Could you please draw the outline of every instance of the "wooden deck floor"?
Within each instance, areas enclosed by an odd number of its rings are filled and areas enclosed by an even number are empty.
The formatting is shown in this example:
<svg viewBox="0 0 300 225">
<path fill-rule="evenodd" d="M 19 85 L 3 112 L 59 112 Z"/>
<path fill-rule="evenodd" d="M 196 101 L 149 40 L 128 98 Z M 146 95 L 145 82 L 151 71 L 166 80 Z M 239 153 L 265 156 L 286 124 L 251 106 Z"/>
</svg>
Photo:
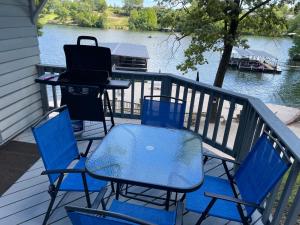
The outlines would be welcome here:
<svg viewBox="0 0 300 225">
<path fill-rule="evenodd" d="M 47 176 L 40 175 L 44 168 L 41 159 L 40 159 L 27 171 L 0 197 L 0 225 L 26 224 L 30 225 L 41 224 L 48 206 L 50 198 L 48 192 L 47 193 L 49 182 Z M 57 198 L 56 205 L 56 209 L 47 223 L 58 225 L 62 224 L 66 225 L 71 224 L 65 212 L 64 207 L 66 205 L 86 206 L 85 197 L 83 193 L 66 193 L 60 192 Z M 223 171 L 221 166 L 214 168 L 219 162 L 212 160 L 210 160 L 205 167 L 205 171 L 209 174 L 219 176 L 223 176 Z M 14 140 L 20 141 L 34 143 L 34 140 L 30 130 L 26 130 Z M 184 217 L 184 224 L 186 225 L 195 224 L 200 215 L 188 212 Z M 164 196 L 165 192 L 149 189 L 133 187 L 130 187 L 131 190 L 152 194 L 156 196 Z M 99 125 L 89 124 L 85 127 L 88 131 L 89 135 L 99 134 L 100 130 Z M 228 223 L 228 221 L 214 218 L 208 218 L 203 224 L 211 225 Z M 124 123 L 128 122 L 133 123 L 140 123 L 139 121 L 133 120 L 117 120 L 116 123 Z M 121 198 L 121 200 L 138 204 L 142 204 L 141 202 Z M 86 143 L 80 143 L 79 148 L 80 149 L 84 150 Z M 100 142 L 93 142 L 92 149 L 96 147 Z M 91 199 L 95 198 L 96 193 L 91 193 Z M 236 224 L 238 223 L 230 222 L 230 224 Z M 156 199 L 151 199 L 154 201 L 159 201 Z M 154 208 L 158 206 L 150 205 Z M 260 224 L 259 220 L 256 224 Z"/>
</svg>

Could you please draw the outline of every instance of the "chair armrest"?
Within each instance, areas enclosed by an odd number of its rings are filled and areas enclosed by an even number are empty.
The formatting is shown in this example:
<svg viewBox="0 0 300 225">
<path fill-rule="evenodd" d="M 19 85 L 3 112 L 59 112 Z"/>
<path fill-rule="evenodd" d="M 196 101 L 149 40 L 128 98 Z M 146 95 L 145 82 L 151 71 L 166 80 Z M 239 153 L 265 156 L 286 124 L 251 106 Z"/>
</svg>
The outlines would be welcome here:
<svg viewBox="0 0 300 225">
<path fill-rule="evenodd" d="M 203 156 L 207 157 L 212 158 L 218 159 L 223 161 L 233 163 L 238 165 L 242 164 L 240 162 L 233 160 L 223 157 L 215 155 L 208 153 L 203 153 Z"/>
<path fill-rule="evenodd" d="M 97 140 L 101 140 L 104 138 L 102 137 L 95 137 L 91 138 L 80 138 L 76 139 L 77 142 L 84 141 L 90 141 Z"/>
<path fill-rule="evenodd" d="M 175 225 L 182 225 L 183 223 L 183 212 L 184 206 L 182 201 L 178 201 L 177 203 L 176 212 L 176 218 Z"/>
<path fill-rule="evenodd" d="M 53 170 L 47 170 L 42 172 L 41 175 L 56 174 L 72 173 L 85 173 L 85 170 L 83 169 L 55 169 Z"/>
<path fill-rule="evenodd" d="M 146 221 L 142 220 L 132 217 L 126 215 L 108 211 L 91 209 L 89 208 L 85 208 L 69 206 L 66 206 L 65 208 L 67 212 L 76 212 L 93 215 L 98 215 L 107 217 L 111 217 L 127 221 L 138 224 L 143 225 L 155 225 Z"/>
<path fill-rule="evenodd" d="M 257 204 L 252 202 L 247 202 L 237 198 L 229 196 L 223 195 L 207 192 L 206 192 L 203 194 L 207 197 L 218 199 L 224 200 L 227 201 L 232 202 L 246 206 L 248 206 L 258 209 L 264 209 L 264 208 Z"/>
</svg>

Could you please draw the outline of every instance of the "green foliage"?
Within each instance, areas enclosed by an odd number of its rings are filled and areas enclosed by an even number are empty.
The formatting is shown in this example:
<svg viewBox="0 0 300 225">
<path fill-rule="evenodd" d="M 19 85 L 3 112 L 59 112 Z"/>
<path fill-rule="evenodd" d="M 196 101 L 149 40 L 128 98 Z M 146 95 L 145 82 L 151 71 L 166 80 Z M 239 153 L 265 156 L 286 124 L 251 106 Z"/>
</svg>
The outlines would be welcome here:
<svg viewBox="0 0 300 225">
<path fill-rule="evenodd" d="M 286 21 L 286 16 L 288 13 L 288 7 L 285 5 L 279 7 L 275 5 L 269 7 L 256 9 L 256 12 L 251 15 L 247 17 L 240 23 L 239 28 L 240 33 L 251 34 L 266 36 L 279 36 L 286 33 L 288 28 L 287 19 Z"/>
<path fill-rule="evenodd" d="M 289 21 L 288 28 L 289 26 L 288 31 L 288 32 L 293 33 L 298 33 L 296 32 L 300 33 L 300 14 L 299 14 L 295 16 L 296 17 L 292 19 Z"/>
<path fill-rule="evenodd" d="M 139 9 L 143 7 L 143 0 L 123 0 L 124 4 L 124 7 L 123 7 L 127 15 L 129 15 L 130 11 L 133 9 Z"/>
<path fill-rule="evenodd" d="M 238 46 L 247 47 L 247 43 L 241 34 L 248 33 L 261 34 L 275 36 L 286 32 L 286 27 L 285 10 L 289 9 L 282 4 L 290 0 L 271 1 L 251 0 L 229 0 L 225 1 L 221 0 L 191 0 L 187 1 L 175 0 L 161 0 L 159 5 L 172 6 L 173 10 L 167 13 L 162 20 L 163 27 L 171 27 L 178 41 L 188 36 L 192 38 L 189 46 L 185 51 L 186 61 L 177 67 L 185 73 L 190 69 L 195 70 L 197 65 L 207 63 L 207 61 L 203 54 L 207 51 L 218 51 L 223 52 L 218 72 L 216 77 L 220 74 L 225 75 L 226 70 L 232 49 L 233 46 Z M 222 87 L 223 78 L 217 83 Z M 180 35 L 175 32 L 180 30 Z"/>
<path fill-rule="evenodd" d="M 65 24 L 74 23 L 80 26 L 87 27 L 93 27 L 104 28 L 106 23 L 107 17 L 105 12 L 107 5 L 105 0 L 91 0 L 73 1 L 67 0 L 63 1 L 59 0 L 50 0 L 46 5 L 44 9 L 42 14 L 50 14 L 52 13 L 56 15 L 56 20 L 60 23 Z"/>
<path fill-rule="evenodd" d="M 94 0 L 95 11 L 96 10 L 100 12 L 104 12 L 107 8 L 107 5 L 105 0 Z"/>
<path fill-rule="evenodd" d="M 152 8 L 146 8 L 148 9 L 143 9 L 138 11 L 135 9 L 130 12 L 130 16 L 128 21 L 129 25 L 129 29 L 134 30 L 153 30 L 157 29 L 157 16 L 155 10 Z"/>
<path fill-rule="evenodd" d="M 295 36 L 293 39 L 293 44 L 292 48 L 289 49 L 289 55 L 292 60 L 295 60 L 300 61 L 300 36 Z"/>
<path fill-rule="evenodd" d="M 300 61 L 300 14 L 299 14 L 291 21 L 290 22 L 289 27 L 289 31 L 296 34 L 293 38 L 293 44 L 292 48 L 289 49 L 289 55 L 291 59 L 295 60 Z"/>
<path fill-rule="evenodd" d="M 297 2 L 294 8 L 294 13 L 295 15 L 299 13 L 300 13 L 300 2 Z"/>
</svg>

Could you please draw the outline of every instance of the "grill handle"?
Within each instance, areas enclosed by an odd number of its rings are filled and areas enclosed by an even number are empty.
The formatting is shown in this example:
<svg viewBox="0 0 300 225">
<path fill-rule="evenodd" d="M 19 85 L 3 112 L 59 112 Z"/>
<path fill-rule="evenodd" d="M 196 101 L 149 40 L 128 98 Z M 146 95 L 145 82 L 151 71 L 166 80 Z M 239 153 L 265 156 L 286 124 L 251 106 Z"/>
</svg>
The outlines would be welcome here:
<svg viewBox="0 0 300 225">
<path fill-rule="evenodd" d="M 81 40 L 90 40 L 95 41 L 95 44 L 98 48 L 98 42 L 96 38 L 91 36 L 79 36 L 77 39 L 77 45 L 80 45 Z"/>
</svg>

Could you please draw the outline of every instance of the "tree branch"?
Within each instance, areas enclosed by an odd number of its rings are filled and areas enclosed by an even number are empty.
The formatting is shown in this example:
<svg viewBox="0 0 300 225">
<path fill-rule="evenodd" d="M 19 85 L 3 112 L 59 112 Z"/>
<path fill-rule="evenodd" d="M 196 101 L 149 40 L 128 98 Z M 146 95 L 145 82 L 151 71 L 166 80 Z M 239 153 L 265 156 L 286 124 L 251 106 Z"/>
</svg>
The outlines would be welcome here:
<svg viewBox="0 0 300 225">
<path fill-rule="evenodd" d="M 272 0 L 268 0 L 264 1 L 250 9 L 249 8 L 249 12 L 248 10 L 244 15 L 243 13 L 243 16 L 238 20 L 241 21 L 245 18 L 251 13 L 255 11 L 257 9 L 265 5 L 271 1 Z"/>
</svg>

